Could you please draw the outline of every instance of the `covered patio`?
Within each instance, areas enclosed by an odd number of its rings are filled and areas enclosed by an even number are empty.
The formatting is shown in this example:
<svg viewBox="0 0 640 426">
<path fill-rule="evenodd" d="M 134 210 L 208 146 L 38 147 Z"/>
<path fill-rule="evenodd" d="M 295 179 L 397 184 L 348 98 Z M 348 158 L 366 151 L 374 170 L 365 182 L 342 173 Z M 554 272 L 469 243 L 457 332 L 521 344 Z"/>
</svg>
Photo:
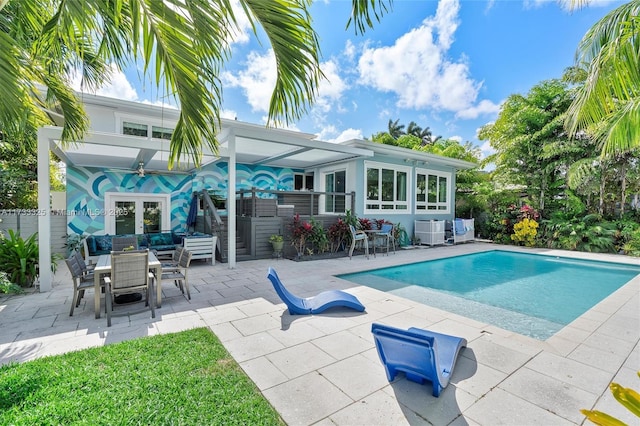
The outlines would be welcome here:
<svg viewBox="0 0 640 426">
<path fill-rule="evenodd" d="M 125 170 L 130 172 L 179 174 L 194 175 L 197 170 L 192 161 L 184 156 L 172 171 L 168 171 L 169 151 L 169 141 L 162 139 L 146 139 L 109 132 L 88 132 L 83 141 L 64 147 L 60 142 L 62 128 L 55 126 L 46 126 L 38 131 L 38 146 L 39 216 L 38 227 L 40 246 L 40 291 L 50 291 L 53 277 L 51 273 L 50 246 L 51 241 L 49 169 L 48 164 L 51 151 L 69 166 L 88 167 Z M 353 158 L 373 157 L 373 151 L 360 146 L 356 147 L 314 140 L 315 135 L 270 128 L 231 120 L 222 119 L 218 137 L 219 149 L 216 153 L 203 146 L 201 167 L 222 160 L 229 162 L 226 199 L 235 199 L 237 182 L 236 164 L 262 165 L 274 167 L 289 167 L 303 170 Z M 236 265 L 236 237 L 236 203 L 229 203 L 227 210 L 228 218 L 228 268 L 233 269 Z M 147 109 L 149 105 L 140 105 L 141 113 Z M 168 117 L 173 112 L 167 111 Z"/>
</svg>

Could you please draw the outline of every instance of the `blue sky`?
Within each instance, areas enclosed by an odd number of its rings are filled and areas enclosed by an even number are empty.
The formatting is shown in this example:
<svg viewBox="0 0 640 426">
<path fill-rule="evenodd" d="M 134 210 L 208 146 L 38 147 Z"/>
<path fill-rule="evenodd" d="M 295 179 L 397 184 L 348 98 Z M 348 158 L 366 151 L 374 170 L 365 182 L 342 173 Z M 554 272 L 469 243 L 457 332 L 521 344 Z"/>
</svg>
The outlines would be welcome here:
<svg viewBox="0 0 640 426">
<path fill-rule="evenodd" d="M 624 2 L 603 0 L 592 1 L 589 7 L 569 13 L 561 2 L 549 0 L 503 1 L 457 0 L 396 0 L 390 13 L 363 35 L 356 36 L 353 28 L 345 30 L 351 4 L 348 0 L 315 1 L 311 9 L 314 29 L 318 32 L 322 55 L 322 69 L 328 79 L 321 84 L 317 102 L 308 115 L 289 128 L 318 135 L 321 140 L 335 142 L 355 138 L 369 138 L 375 133 L 386 130 L 390 119 L 406 125 L 412 120 L 424 128 L 429 127 L 434 135 L 471 142 L 482 148 L 484 155 L 490 152 L 488 144 L 476 138 L 477 129 L 496 119 L 501 104 L 510 94 L 525 94 L 535 85 L 543 80 L 561 77 L 564 69 L 572 64 L 579 41 L 593 24 Z M 265 36 L 255 38 L 244 21 L 232 45 L 233 56 L 221 78 L 224 83 L 223 117 L 259 124 L 265 124 L 270 96 L 275 78 L 275 64 Z M 152 103 L 160 103 L 154 85 L 140 80 L 138 71 L 133 68 L 116 74 L 111 84 L 101 89 L 98 94 Z"/>
</svg>

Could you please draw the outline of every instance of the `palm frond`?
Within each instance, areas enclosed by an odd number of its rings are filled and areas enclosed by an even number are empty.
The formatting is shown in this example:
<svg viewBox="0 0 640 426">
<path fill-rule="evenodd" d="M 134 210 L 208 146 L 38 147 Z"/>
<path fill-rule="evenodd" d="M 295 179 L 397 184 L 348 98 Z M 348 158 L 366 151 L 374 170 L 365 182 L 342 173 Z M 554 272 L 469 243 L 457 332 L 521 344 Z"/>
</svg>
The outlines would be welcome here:
<svg viewBox="0 0 640 426">
<path fill-rule="evenodd" d="M 392 0 L 352 0 L 352 12 L 346 26 L 347 30 L 353 23 L 356 34 L 364 34 L 368 28 L 373 28 L 374 24 L 374 21 L 379 22 L 383 16 L 391 10 L 392 6 Z"/>
</svg>

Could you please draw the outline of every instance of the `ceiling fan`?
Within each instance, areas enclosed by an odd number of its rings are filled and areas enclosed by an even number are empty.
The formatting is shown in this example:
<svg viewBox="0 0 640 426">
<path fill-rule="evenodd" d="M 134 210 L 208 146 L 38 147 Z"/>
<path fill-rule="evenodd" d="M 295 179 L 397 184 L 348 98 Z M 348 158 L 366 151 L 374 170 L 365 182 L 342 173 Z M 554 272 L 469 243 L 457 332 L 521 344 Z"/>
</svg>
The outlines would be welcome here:
<svg viewBox="0 0 640 426">
<path fill-rule="evenodd" d="M 140 161 L 138 164 L 138 166 L 135 171 L 138 175 L 140 177 L 145 177 L 144 161 Z"/>
</svg>

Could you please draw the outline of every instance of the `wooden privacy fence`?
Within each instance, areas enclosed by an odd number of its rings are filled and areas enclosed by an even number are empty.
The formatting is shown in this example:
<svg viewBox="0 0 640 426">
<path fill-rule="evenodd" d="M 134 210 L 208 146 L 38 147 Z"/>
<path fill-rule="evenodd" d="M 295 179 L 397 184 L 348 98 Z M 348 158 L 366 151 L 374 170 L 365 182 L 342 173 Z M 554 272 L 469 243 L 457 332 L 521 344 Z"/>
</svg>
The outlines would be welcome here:
<svg viewBox="0 0 640 426">
<path fill-rule="evenodd" d="M 38 232 L 38 219 L 40 215 L 40 210 L 32 209 L 16 209 L 14 210 L 0 210 L 0 232 L 6 234 L 9 229 L 19 233 L 21 237 L 25 239 Z M 51 211 L 51 252 L 67 256 L 66 242 L 67 218 L 66 214 L 55 211 Z"/>
</svg>

